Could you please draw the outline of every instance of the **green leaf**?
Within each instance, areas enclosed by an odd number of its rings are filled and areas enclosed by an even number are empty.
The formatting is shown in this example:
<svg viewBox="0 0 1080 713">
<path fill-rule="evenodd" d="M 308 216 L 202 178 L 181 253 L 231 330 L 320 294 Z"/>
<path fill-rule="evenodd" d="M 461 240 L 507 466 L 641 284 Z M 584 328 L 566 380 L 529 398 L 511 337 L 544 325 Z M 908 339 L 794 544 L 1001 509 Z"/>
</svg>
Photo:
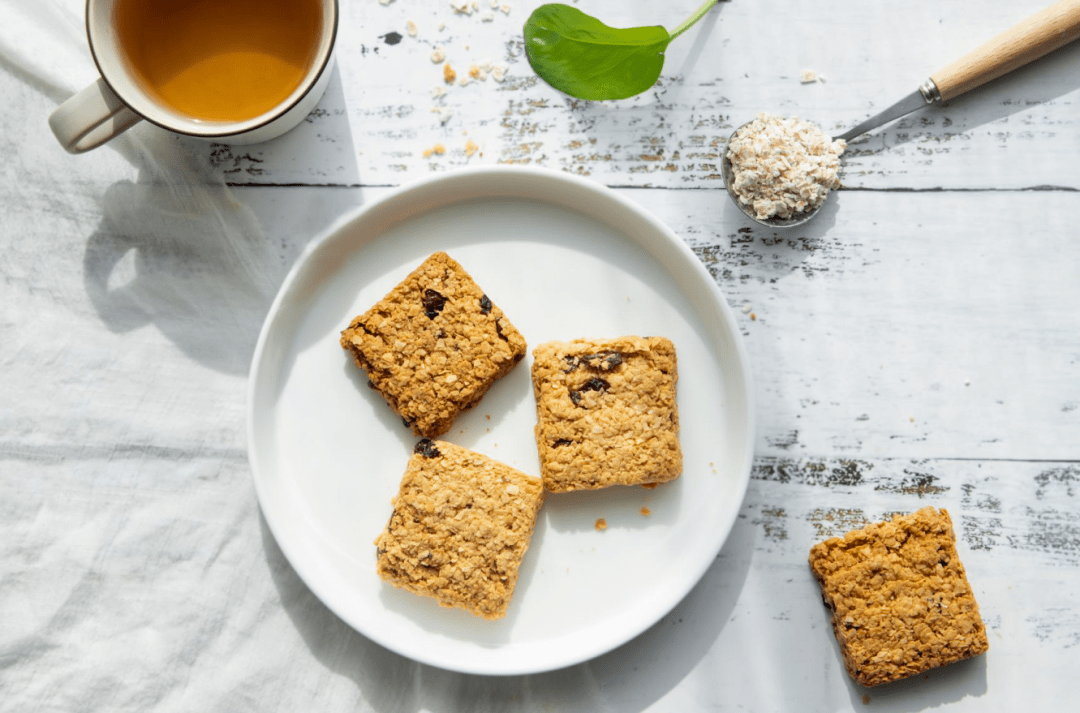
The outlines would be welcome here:
<svg viewBox="0 0 1080 713">
<path fill-rule="evenodd" d="M 535 72 L 552 86 L 574 97 L 590 100 L 624 99 L 644 92 L 655 84 L 663 67 L 665 50 L 672 37 L 664 27 L 658 26 L 628 28 L 612 28 L 573 7 L 561 4 L 546 4 L 536 9 L 525 23 L 524 32 L 526 53 Z"/>
</svg>

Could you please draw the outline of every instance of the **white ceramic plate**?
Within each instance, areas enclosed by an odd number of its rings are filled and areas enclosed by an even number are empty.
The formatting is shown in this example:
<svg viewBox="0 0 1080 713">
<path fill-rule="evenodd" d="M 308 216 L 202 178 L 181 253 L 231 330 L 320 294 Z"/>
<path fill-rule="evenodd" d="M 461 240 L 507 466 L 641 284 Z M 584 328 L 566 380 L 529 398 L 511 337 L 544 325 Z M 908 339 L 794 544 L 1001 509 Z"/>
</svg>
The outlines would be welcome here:
<svg viewBox="0 0 1080 713">
<path fill-rule="evenodd" d="M 597 183 L 545 170 L 502 167 L 454 172 L 412 185 L 345 218 L 307 249 L 286 279 L 268 315 L 254 355 L 249 388 L 249 452 L 258 498 L 271 531 L 298 575 L 329 608 L 358 631 L 395 652 L 438 667 L 480 674 L 522 674 L 564 667 L 612 650 L 656 622 L 686 595 L 714 560 L 740 509 L 752 461 L 753 415 L 749 370 L 734 318 L 713 280 L 689 248 L 672 231 L 639 207 Z M 506 619 L 489 622 L 384 584 L 376 575 L 374 539 L 384 526 L 415 437 L 391 411 L 339 345 L 339 332 L 436 250 L 445 250 L 465 267 L 533 347 L 545 341 L 630 334 L 667 336 L 676 344 L 679 366 L 678 396 L 685 472 L 676 480 L 651 490 L 631 486 L 547 496 Z M 539 468 L 533 432 L 535 409 L 530 380 L 531 354 L 442 437 L 538 476 Z M 594 528 L 598 517 L 608 522 L 604 532 Z"/>
</svg>

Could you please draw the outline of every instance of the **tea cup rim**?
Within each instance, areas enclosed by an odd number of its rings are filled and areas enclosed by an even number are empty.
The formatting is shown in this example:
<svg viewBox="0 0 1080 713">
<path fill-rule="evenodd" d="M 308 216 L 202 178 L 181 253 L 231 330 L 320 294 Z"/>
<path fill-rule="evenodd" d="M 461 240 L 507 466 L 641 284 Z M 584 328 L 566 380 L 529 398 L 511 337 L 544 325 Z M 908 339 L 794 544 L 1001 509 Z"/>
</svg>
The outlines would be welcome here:
<svg viewBox="0 0 1080 713">
<path fill-rule="evenodd" d="M 174 133 L 204 139 L 227 139 L 255 131 L 276 121 L 300 104 L 332 64 L 340 21 L 339 0 L 320 0 L 325 10 L 330 10 L 329 24 L 325 19 L 315 59 L 300 83 L 286 99 L 267 111 L 254 117 L 237 121 L 206 121 L 187 116 L 178 111 L 169 109 L 142 89 L 124 65 L 124 61 L 114 41 L 106 41 L 96 33 L 102 31 L 94 8 L 104 3 L 109 11 L 118 0 L 87 0 L 85 18 L 87 37 L 92 58 L 103 82 L 139 117 L 159 127 Z M 100 53 L 104 42 L 114 57 L 103 57 Z M 106 33 L 112 32 L 111 17 L 105 19 Z M 124 81 L 120 83 L 110 74 L 119 70 Z"/>
</svg>

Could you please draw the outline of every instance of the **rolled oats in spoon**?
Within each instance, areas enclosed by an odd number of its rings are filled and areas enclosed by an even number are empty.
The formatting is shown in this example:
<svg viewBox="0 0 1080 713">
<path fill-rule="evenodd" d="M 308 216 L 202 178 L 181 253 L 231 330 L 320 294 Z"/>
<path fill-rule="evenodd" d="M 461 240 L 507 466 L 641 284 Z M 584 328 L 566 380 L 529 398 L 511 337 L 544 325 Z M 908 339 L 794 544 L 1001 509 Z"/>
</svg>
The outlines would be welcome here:
<svg viewBox="0 0 1080 713">
<path fill-rule="evenodd" d="M 811 217 L 823 203 L 830 190 L 839 188 L 840 156 L 847 146 L 846 141 L 830 138 L 818 126 L 795 117 L 784 118 L 761 113 L 755 119 L 736 130 L 730 139 L 723 163 L 725 183 L 736 204 L 749 216 L 760 222 L 779 227 L 800 224 Z"/>
</svg>

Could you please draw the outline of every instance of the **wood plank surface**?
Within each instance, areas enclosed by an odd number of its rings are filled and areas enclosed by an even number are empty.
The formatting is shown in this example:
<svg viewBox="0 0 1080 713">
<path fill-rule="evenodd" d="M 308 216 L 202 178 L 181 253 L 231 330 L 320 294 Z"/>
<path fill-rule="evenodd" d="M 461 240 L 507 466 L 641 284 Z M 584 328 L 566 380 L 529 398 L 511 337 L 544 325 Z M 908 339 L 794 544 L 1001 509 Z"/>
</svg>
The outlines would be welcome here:
<svg viewBox="0 0 1080 713">
<path fill-rule="evenodd" d="M 915 90 L 929 74 L 1038 7 L 997 1 L 975 16 L 925 0 L 899 7 L 833 1 L 783 7 L 781 21 L 770 3 L 724 2 L 697 27 L 671 45 L 657 88 L 623 102 L 586 102 L 567 97 L 537 79 L 523 54 L 520 27 L 534 3 L 516 3 L 508 16 L 495 11 L 492 23 L 475 16 L 448 15 L 442 8 L 426 13 L 408 3 L 346 5 L 338 65 L 356 70 L 335 73 L 323 104 L 299 130 L 265 148 L 208 149 L 209 161 L 227 181 L 239 183 L 324 183 L 350 185 L 396 185 L 418 175 L 462 165 L 491 162 L 544 166 L 590 176 L 609 185 L 711 187 L 719 180 L 718 160 L 732 130 L 761 112 L 802 116 L 838 134 Z M 844 186 L 853 189 L 894 190 L 1080 188 L 1080 171 L 1049 158 L 1055 152 L 1080 153 L 1075 93 L 1080 82 L 1073 70 L 1080 59 L 1080 46 L 1070 46 L 945 106 L 931 107 L 854 143 L 845 159 Z M 681 10 L 625 3 L 604 7 L 606 21 L 613 26 L 670 22 Z M 430 61 L 437 46 L 462 80 L 470 66 L 489 60 L 507 65 L 506 79 L 446 85 L 442 65 Z M 800 72 L 814 70 L 825 81 L 800 83 Z M 418 26 L 417 38 L 409 37 L 403 28 L 410 19 Z M 441 143 L 447 153 L 424 157 L 424 152 Z M 790 37 L 796 27 L 799 41 L 775 41 L 775 36 Z M 465 153 L 469 140 L 479 148 L 471 157 Z M 445 96 L 431 98 L 435 88 L 446 90 Z"/>
</svg>

